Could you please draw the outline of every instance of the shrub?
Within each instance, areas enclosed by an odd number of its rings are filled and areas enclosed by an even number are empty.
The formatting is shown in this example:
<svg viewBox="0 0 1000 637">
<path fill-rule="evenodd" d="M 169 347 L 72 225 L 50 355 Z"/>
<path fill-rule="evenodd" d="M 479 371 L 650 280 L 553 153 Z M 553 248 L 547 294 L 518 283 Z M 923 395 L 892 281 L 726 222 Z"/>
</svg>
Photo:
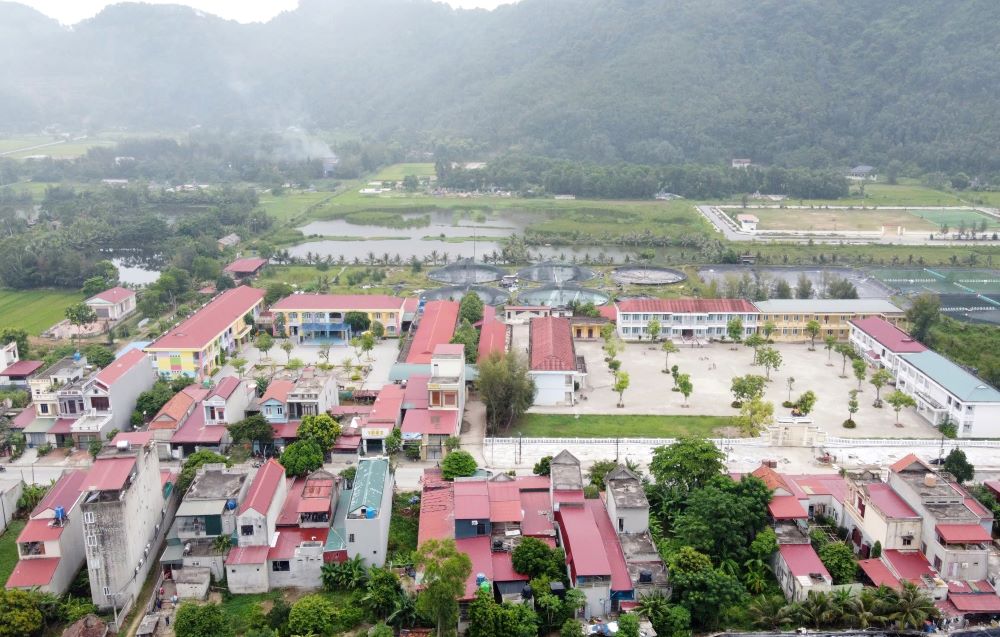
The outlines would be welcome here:
<svg viewBox="0 0 1000 637">
<path fill-rule="evenodd" d="M 53 448 L 51 444 L 46 443 L 37 447 L 37 453 L 39 457 L 43 457 L 51 452 Z"/>
<path fill-rule="evenodd" d="M 796 404 L 792 402 L 787 400 L 782 402 L 782 407 L 787 408 L 789 409 L 794 407 L 795 405 Z"/>
<path fill-rule="evenodd" d="M 449 453 L 441 463 L 443 477 L 450 480 L 456 477 L 464 477 L 473 475 L 476 471 L 478 466 L 472 455 L 465 451 L 458 450 Z"/>
<path fill-rule="evenodd" d="M 848 429 L 852 429 L 856 428 L 856 422 L 851 419 L 847 419 L 849 420 L 845 420 L 842 424 L 843 427 Z"/>
</svg>

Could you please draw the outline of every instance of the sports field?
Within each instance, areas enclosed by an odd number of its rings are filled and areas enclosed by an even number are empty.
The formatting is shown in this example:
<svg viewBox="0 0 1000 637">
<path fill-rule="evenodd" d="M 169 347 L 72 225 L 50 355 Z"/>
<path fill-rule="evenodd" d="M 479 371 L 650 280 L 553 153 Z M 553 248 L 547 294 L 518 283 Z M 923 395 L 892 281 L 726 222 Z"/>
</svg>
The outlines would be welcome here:
<svg viewBox="0 0 1000 637">
<path fill-rule="evenodd" d="M 82 296 L 78 291 L 49 289 L 21 290 L 0 289 L 0 327 L 22 328 L 27 330 L 30 334 L 36 336 L 64 318 L 65 308 L 75 302 L 82 300 Z"/>
<path fill-rule="evenodd" d="M 750 212 L 759 218 L 759 230 L 788 230 L 825 232 L 846 231 L 860 231 L 879 232 L 884 226 L 887 232 L 894 232 L 900 225 L 906 232 L 939 232 L 943 224 L 948 226 L 950 231 L 957 232 L 963 225 L 971 230 L 973 223 L 977 225 L 986 220 L 988 229 L 1000 227 L 999 221 L 973 210 L 947 209 L 881 209 L 877 210 L 813 209 L 788 208 L 784 209 L 755 209 Z M 726 209 L 726 213 L 735 219 L 737 215 L 748 211 L 740 209 Z"/>
<path fill-rule="evenodd" d="M 944 224 L 948 227 L 950 232 L 958 232 L 964 226 L 969 230 L 975 224 L 978 230 L 980 224 L 985 220 L 987 230 L 1000 228 L 1000 221 L 994 217 L 986 215 L 974 210 L 944 209 L 911 209 L 909 213 L 936 225 L 939 230 Z"/>
</svg>

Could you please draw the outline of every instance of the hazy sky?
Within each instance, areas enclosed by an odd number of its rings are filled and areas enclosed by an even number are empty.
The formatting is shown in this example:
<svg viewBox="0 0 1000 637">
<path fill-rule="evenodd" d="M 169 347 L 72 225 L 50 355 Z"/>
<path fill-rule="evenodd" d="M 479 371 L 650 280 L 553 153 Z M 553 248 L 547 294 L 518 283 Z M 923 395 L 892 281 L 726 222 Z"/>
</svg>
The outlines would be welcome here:
<svg viewBox="0 0 1000 637">
<path fill-rule="evenodd" d="M 229 19 L 245 22 L 264 21 L 283 11 L 295 8 L 298 4 L 297 0 L 140 0 L 146 2 L 161 4 L 177 4 L 186 5 Z M 66 24 L 72 24 L 95 15 L 104 7 L 115 2 L 111 0 L 16 0 Z M 517 0 L 442 0 L 455 7 L 470 8 L 491 8 Z"/>
</svg>

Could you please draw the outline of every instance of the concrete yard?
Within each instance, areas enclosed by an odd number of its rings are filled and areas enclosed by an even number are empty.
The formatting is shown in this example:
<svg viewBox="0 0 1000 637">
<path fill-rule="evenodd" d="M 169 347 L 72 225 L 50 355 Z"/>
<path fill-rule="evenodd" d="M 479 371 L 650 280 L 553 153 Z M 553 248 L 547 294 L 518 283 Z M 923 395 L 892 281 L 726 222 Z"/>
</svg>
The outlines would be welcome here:
<svg viewBox="0 0 1000 637">
<path fill-rule="evenodd" d="M 735 351 L 730 344 L 715 343 L 696 348 L 682 346 L 680 353 L 670 354 L 670 366 L 678 365 L 680 372 L 690 374 L 694 389 L 685 408 L 680 392 L 673 392 L 671 376 L 662 372 L 665 357 L 658 344 L 629 342 L 618 357 L 630 377 L 630 386 L 624 395 L 624 408 L 616 408 L 618 396 L 612 391 L 613 377 L 605 362 L 601 342 L 578 342 L 576 346 L 577 354 L 585 356 L 588 372 L 587 383 L 581 391 L 583 399 L 576 406 L 536 407 L 530 410 L 537 413 L 695 415 L 735 415 L 739 411 L 732 407 L 731 381 L 733 377 L 748 374 L 766 375 L 762 367 L 752 365 L 753 350 L 741 345 Z M 848 361 L 847 369 L 848 379 L 840 378 L 841 357 L 835 353 L 831 359 L 832 367 L 827 364 L 827 352 L 818 344 L 816 351 L 808 351 L 808 344 L 776 344 L 784 362 L 778 371 L 773 371 L 764 397 L 775 404 L 775 418 L 792 415 L 780 404 L 789 397 L 787 379 L 793 376 L 792 401 L 808 389 L 817 394 L 816 407 L 809 417 L 831 436 L 875 438 L 935 438 L 941 435 L 912 409 L 904 409 L 900 414 L 901 427 L 895 426 L 895 412 L 887 405 L 880 409 L 872 407 L 875 389 L 865 380 L 859 398 L 860 410 L 853 418 L 859 425 L 854 429 L 846 429 L 841 425 L 848 416 L 847 406 L 849 391 L 858 388 Z M 883 387 L 883 397 L 891 391 L 892 387 Z"/>
</svg>

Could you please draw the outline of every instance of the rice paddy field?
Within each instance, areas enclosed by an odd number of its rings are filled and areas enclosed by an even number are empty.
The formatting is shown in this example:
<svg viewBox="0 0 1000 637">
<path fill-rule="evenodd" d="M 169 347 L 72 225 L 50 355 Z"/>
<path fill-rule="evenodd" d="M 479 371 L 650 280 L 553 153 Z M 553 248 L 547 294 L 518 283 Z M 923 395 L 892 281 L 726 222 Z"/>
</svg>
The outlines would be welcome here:
<svg viewBox="0 0 1000 637">
<path fill-rule="evenodd" d="M 27 330 L 30 335 L 37 336 L 50 327 L 64 318 L 65 308 L 83 299 L 79 291 L 46 289 L 20 290 L 0 289 L 0 327 L 21 328 Z"/>
</svg>

